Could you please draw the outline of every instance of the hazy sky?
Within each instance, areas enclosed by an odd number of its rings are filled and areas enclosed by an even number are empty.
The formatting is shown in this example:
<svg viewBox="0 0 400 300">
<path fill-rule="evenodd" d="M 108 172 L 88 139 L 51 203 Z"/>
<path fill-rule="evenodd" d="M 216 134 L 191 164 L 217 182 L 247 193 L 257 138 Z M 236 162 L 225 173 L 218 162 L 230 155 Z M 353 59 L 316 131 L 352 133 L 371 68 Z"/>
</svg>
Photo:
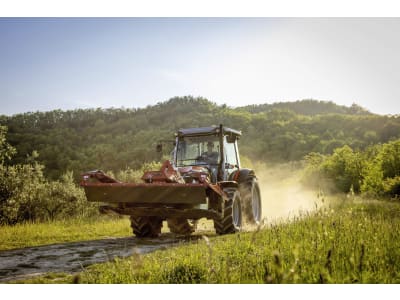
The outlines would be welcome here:
<svg viewBox="0 0 400 300">
<path fill-rule="evenodd" d="M 202 18 L 58 19 L 19 19 L 0 18 L 0 113 L 9 115 L 21 112 L 98 107 L 143 107 L 177 96 L 191 95 L 204 97 L 220 104 L 225 103 L 230 106 L 307 99 L 329 100 L 348 106 L 355 102 L 375 113 L 400 114 L 400 18 L 366 18 L 358 19 L 330 18 L 223 18 L 219 19 Z"/>
</svg>

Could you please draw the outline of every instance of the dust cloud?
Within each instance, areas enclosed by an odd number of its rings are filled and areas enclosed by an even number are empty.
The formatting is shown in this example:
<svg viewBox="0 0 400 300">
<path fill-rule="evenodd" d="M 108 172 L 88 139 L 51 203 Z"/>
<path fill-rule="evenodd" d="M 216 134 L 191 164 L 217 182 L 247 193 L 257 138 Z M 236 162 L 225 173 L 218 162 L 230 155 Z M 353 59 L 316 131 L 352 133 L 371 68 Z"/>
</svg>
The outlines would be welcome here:
<svg viewBox="0 0 400 300">
<path fill-rule="evenodd" d="M 307 189 L 301 182 L 301 169 L 296 164 L 287 164 L 270 167 L 257 163 L 254 167 L 259 182 L 261 193 L 263 217 L 265 223 L 285 221 L 304 212 L 308 212 L 314 210 L 322 205 L 324 201 L 324 197 L 315 190 Z"/>
</svg>

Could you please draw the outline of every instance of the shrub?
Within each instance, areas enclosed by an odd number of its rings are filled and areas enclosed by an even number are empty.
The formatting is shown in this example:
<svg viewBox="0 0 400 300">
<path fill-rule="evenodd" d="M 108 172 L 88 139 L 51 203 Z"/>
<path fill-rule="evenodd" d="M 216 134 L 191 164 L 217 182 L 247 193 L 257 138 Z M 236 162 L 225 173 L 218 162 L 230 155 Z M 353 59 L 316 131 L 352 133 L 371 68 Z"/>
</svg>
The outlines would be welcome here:
<svg viewBox="0 0 400 300">
<path fill-rule="evenodd" d="M 0 223 L 11 224 L 27 220 L 34 220 L 38 209 L 38 204 L 45 180 L 43 176 L 43 166 L 36 164 L 31 165 L 27 164 L 25 165 L 20 165 L 8 166 L 0 165 Z"/>
<path fill-rule="evenodd" d="M 383 172 L 382 172 L 380 164 L 375 160 L 374 161 L 367 163 L 365 170 L 364 180 L 361 187 L 361 191 L 366 194 L 372 196 L 376 196 L 383 195 Z"/>
<path fill-rule="evenodd" d="M 397 176 L 393 178 L 387 178 L 387 179 L 383 181 L 383 190 L 385 194 L 392 197 L 397 197 L 397 199 L 400 195 L 400 176 Z"/>
<path fill-rule="evenodd" d="M 352 189 L 356 193 L 360 192 L 360 188 L 363 177 L 363 169 L 364 165 L 363 163 L 361 154 L 359 152 L 355 152 L 347 145 L 340 148 L 335 149 L 333 155 L 329 156 L 322 164 L 322 169 L 328 178 L 332 178 L 335 183 L 337 188 L 341 191 L 347 193 Z"/>
<path fill-rule="evenodd" d="M 384 195 L 392 197 L 396 197 L 400 195 L 399 189 L 400 167 L 400 140 L 396 140 L 382 145 L 381 147 L 376 147 L 374 155 L 369 155 L 368 159 L 366 160 L 365 177 L 362 187 L 362 191 L 374 195 Z"/>
<path fill-rule="evenodd" d="M 16 152 L 15 148 L 11 146 L 11 145 L 7 143 L 6 138 L 7 127 L 3 126 L 0 125 L 0 162 L 1 166 L 6 160 L 12 159 L 11 158 Z"/>
<path fill-rule="evenodd" d="M 59 181 L 53 181 L 47 182 L 43 187 L 41 197 L 39 200 L 40 213 L 36 217 L 41 220 L 46 219 L 54 220 L 78 216 L 81 217 L 89 217 L 98 214 L 98 208 L 97 204 L 87 201 L 83 189 L 75 185 L 72 172 L 68 172 L 63 175 Z"/>
<path fill-rule="evenodd" d="M 35 163 L 33 164 L 28 164 L 9 166 L 0 165 L 0 224 L 14 224 L 26 221 L 38 221 L 51 220 L 81 216 L 91 216 L 97 214 L 97 205 L 86 201 L 83 189 L 74 185 L 72 173 L 67 173 L 63 175 L 60 181 L 48 181 L 44 178 L 42 165 Z"/>
<path fill-rule="evenodd" d="M 354 151 L 348 146 L 335 149 L 333 154 L 329 156 L 324 156 L 318 153 L 310 153 L 305 158 L 306 166 L 303 178 L 303 182 L 312 182 L 314 187 L 321 188 L 326 180 L 332 180 L 339 191 L 347 193 L 350 192 L 363 193 L 370 196 L 381 196 L 400 197 L 400 140 L 395 140 L 385 144 L 372 146 L 361 152 Z"/>
<path fill-rule="evenodd" d="M 400 175 L 400 140 L 396 140 L 398 141 L 393 141 L 383 145 L 381 150 L 378 155 L 380 159 L 381 168 L 383 173 L 383 179 L 389 178 L 393 178 Z"/>
</svg>

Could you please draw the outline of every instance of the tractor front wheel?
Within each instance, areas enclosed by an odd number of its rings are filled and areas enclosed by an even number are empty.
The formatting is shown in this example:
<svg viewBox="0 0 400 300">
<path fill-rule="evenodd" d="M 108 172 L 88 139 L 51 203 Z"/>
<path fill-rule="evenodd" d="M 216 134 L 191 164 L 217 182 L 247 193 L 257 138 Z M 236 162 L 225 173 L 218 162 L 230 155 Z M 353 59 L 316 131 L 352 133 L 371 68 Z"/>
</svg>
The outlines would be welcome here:
<svg viewBox="0 0 400 300">
<path fill-rule="evenodd" d="M 222 216 L 218 218 L 214 219 L 214 226 L 216 233 L 220 235 L 238 232 L 241 228 L 242 224 L 242 218 L 241 199 L 239 190 L 235 189 L 228 189 L 224 191 L 228 194 L 228 200 L 224 202 Z"/>
<path fill-rule="evenodd" d="M 131 216 L 130 218 L 132 230 L 136 237 L 141 238 L 158 237 L 161 233 L 162 223 L 162 219 L 157 217 L 137 217 Z"/>
</svg>

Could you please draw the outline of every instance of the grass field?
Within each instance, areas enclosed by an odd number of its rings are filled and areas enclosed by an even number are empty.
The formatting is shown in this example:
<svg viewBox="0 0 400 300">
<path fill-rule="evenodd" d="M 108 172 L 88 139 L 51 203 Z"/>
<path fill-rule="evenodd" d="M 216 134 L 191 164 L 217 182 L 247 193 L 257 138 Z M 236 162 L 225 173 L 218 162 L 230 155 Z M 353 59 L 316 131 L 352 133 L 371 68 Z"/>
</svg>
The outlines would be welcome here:
<svg viewBox="0 0 400 300">
<path fill-rule="evenodd" d="M 89 220 L 77 219 L 44 223 L 32 223 L 18 224 L 14 226 L 0 226 L 0 250 L 7 250 L 11 249 L 59 243 L 98 239 L 109 237 L 116 237 L 131 236 L 132 234 L 128 219 L 124 218 L 112 218 L 100 217 L 102 218 Z"/>
<path fill-rule="evenodd" d="M 117 259 L 112 262 L 94 265 L 77 275 L 65 275 L 61 276 L 53 274 L 25 281 L 30 283 L 71 282 L 88 283 L 400 283 L 400 204 L 396 202 L 359 200 L 355 202 L 345 198 L 341 203 L 294 217 L 287 222 L 273 225 L 258 231 L 218 237 L 212 235 L 201 237 L 193 243 L 144 255 L 135 255 L 126 259 Z"/>
</svg>

